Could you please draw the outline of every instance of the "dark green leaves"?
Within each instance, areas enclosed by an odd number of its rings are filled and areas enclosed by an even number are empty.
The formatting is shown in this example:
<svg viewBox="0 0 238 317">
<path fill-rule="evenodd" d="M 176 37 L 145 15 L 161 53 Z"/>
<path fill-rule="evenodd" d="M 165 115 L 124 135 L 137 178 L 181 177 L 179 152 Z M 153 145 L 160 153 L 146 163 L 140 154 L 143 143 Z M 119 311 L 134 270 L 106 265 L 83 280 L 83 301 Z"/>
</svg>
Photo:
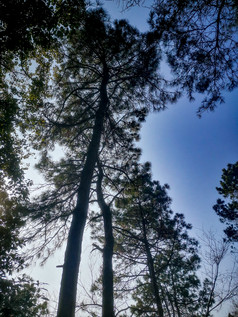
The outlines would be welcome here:
<svg viewBox="0 0 238 317">
<path fill-rule="evenodd" d="M 237 224 L 238 212 L 238 161 L 234 164 L 228 164 L 227 168 L 222 170 L 223 172 L 221 179 L 222 179 L 220 183 L 221 187 L 217 187 L 218 193 L 226 200 L 218 199 L 217 204 L 213 208 L 220 218 L 221 222 L 226 223 L 227 227 L 224 231 L 229 239 L 233 241 L 238 241 L 238 228 Z"/>
<path fill-rule="evenodd" d="M 47 300 L 40 292 L 39 283 L 35 282 L 30 278 L 25 275 L 16 279 L 0 279 L 0 316 L 3 317 L 9 316 L 28 317 L 39 317 L 48 315 Z"/>
<path fill-rule="evenodd" d="M 0 23 L 1 21 L 0 38 L 1 42 L 0 55 L 5 51 L 9 51 L 26 53 L 32 50 L 35 44 L 35 43 L 40 44 L 45 46 L 49 44 L 50 34 L 50 30 L 53 24 L 53 16 L 52 7 L 48 6 L 45 1 L 31 1 L 33 0 L 25 1 L 21 0 L 15 1 L 2 0 L 0 6 Z"/>
<path fill-rule="evenodd" d="M 180 86 L 183 91 L 185 90 L 192 101 L 195 92 L 204 93 L 205 97 L 198 111 L 199 116 L 206 110 L 213 110 L 219 103 L 223 102 L 222 91 L 227 90 L 231 91 L 238 86 L 238 69 L 237 58 L 238 50 L 237 33 L 238 29 L 237 18 L 237 6 L 233 0 L 225 1 L 202 0 L 196 1 L 181 1 L 159 0 L 154 2 L 151 18 L 151 25 L 166 53 L 168 61 L 174 74 L 174 84 Z"/>
</svg>

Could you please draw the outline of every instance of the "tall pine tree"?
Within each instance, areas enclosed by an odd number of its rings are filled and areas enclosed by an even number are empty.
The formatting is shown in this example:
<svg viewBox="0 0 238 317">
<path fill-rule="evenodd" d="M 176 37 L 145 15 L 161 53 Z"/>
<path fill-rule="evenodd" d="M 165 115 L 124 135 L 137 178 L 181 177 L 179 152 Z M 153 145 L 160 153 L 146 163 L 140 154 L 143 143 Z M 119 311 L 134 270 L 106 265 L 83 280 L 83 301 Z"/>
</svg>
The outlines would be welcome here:
<svg viewBox="0 0 238 317">
<path fill-rule="evenodd" d="M 89 202 L 98 160 L 107 160 L 112 163 L 116 158 L 111 156 L 112 147 L 117 154 L 117 159 L 122 161 L 133 147 L 133 142 L 135 135 L 134 130 L 139 128 L 137 121 L 143 120 L 150 109 L 159 110 L 164 108 L 166 100 L 175 101 L 177 96 L 176 92 L 168 93 L 163 88 L 163 82 L 157 73 L 160 58 L 151 34 L 141 34 L 125 21 L 116 21 L 113 25 L 103 10 L 90 10 L 82 17 L 78 27 L 69 29 L 66 40 L 57 54 L 58 62 L 55 68 L 55 76 L 53 85 L 47 73 L 49 66 L 48 61 L 41 55 L 36 58 L 39 62 L 33 82 L 29 92 L 26 107 L 31 110 L 28 120 L 32 127 L 33 137 L 32 143 L 42 154 L 42 159 L 38 166 L 45 176 L 51 186 L 32 209 L 32 219 L 39 222 L 41 231 L 43 223 L 45 228 L 52 226 L 56 229 L 65 228 L 64 224 L 68 224 L 68 219 L 72 218 L 67 243 L 61 286 L 58 312 L 58 316 L 74 316 L 78 273 L 81 254 L 81 248 L 84 229 L 87 218 Z M 66 155 L 60 162 L 55 163 L 50 160 L 47 149 L 52 149 L 56 143 L 65 148 Z"/>
</svg>

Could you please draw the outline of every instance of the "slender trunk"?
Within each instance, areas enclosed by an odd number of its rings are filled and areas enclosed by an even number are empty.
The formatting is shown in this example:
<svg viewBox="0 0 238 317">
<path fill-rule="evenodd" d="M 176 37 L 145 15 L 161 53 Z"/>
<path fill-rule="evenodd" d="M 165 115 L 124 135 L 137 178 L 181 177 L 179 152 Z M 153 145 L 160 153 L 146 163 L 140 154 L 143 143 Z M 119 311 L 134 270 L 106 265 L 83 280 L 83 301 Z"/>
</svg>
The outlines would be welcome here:
<svg viewBox="0 0 238 317">
<path fill-rule="evenodd" d="M 150 277 L 152 284 L 154 296 L 156 302 L 158 317 L 163 317 L 164 315 L 163 309 L 162 306 L 162 302 L 159 293 L 158 285 L 156 280 L 156 276 L 154 268 L 154 262 L 150 251 L 149 248 L 146 250 L 147 254 L 147 258 L 149 270 Z"/>
<path fill-rule="evenodd" d="M 213 299 L 214 297 L 214 293 L 218 277 L 219 273 L 219 267 L 220 263 L 216 263 L 215 272 L 215 274 L 214 279 L 212 283 L 212 287 L 209 295 L 209 299 L 206 306 L 207 306 L 206 309 L 205 317 L 209 317 L 210 315 L 211 310 L 212 306 Z"/>
<path fill-rule="evenodd" d="M 57 317 L 74 317 L 75 313 L 77 286 L 79 267 L 81 258 L 81 254 L 83 234 L 86 222 L 88 210 L 89 198 L 91 184 L 94 170 L 98 156 L 99 149 L 105 115 L 108 103 L 107 93 L 108 73 L 107 69 L 105 68 L 100 90 L 100 103 L 95 118 L 95 123 L 91 140 L 88 148 L 87 157 L 83 170 L 82 170 L 80 183 L 78 191 L 77 203 L 73 213 L 72 221 L 68 237 L 63 269 L 59 299 Z"/>
<path fill-rule="evenodd" d="M 147 237 L 146 225 L 145 220 L 143 214 L 142 208 L 143 207 L 139 206 L 140 210 L 140 214 L 142 222 L 143 232 L 143 236 L 145 247 L 147 259 L 148 266 L 150 278 L 152 285 L 153 293 L 155 300 L 157 309 L 158 317 L 164 317 L 164 313 L 162 305 L 162 302 L 159 294 L 159 290 L 157 282 L 156 277 L 154 266 L 154 263 Z"/>
<path fill-rule="evenodd" d="M 104 199 L 101 186 L 103 177 L 102 171 L 99 166 L 99 175 L 97 185 L 97 194 L 99 206 L 102 211 L 104 224 L 105 242 L 103 252 L 103 265 L 102 282 L 103 286 L 102 303 L 102 317 L 114 317 L 114 308 L 113 285 L 113 275 L 112 260 L 113 254 L 114 240 L 112 226 L 112 217 L 110 207 L 105 203 Z"/>
<path fill-rule="evenodd" d="M 171 271 L 171 277 L 173 288 L 174 293 L 173 296 L 173 301 L 177 312 L 177 316 L 180 317 L 181 317 L 181 315 L 178 301 L 177 300 L 177 292 L 175 283 L 173 274 Z"/>
<path fill-rule="evenodd" d="M 174 301 L 171 295 L 171 291 L 170 290 L 166 290 L 167 295 L 169 302 L 171 306 L 172 313 L 172 317 L 176 317 L 176 313 L 174 305 Z"/>
<path fill-rule="evenodd" d="M 162 295 L 164 299 L 164 303 L 166 308 L 167 314 L 168 317 L 171 317 L 171 313 L 169 308 L 169 304 L 167 299 L 166 294 L 163 290 L 162 288 Z"/>
</svg>

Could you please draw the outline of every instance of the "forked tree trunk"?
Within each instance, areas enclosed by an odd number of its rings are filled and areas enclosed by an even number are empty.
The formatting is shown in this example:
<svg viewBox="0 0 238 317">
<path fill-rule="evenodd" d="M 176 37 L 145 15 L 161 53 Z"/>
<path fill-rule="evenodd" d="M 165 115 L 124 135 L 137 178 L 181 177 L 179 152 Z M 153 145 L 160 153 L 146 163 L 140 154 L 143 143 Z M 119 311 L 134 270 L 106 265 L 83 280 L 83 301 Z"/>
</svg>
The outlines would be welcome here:
<svg viewBox="0 0 238 317">
<path fill-rule="evenodd" d="M 112 225 L 112 217 L 110 207 L 105 203 L 104 199 L 101 186 L 103 177 L 102 171 L 99 166 L 99 173 L 97 185 L 97 193 L 98 203 L 103 215 L 104 226 L 105 242 L 103 250 L 103 261 L 102 284 L 103 288 L 102 297 L 102 317 L 114 317 L 114 307 L 113 284 L 113 271 L 112 262 L 114 242 L 113 232 Z"/>
<path fill-rule="evenodd" d="M 108 69 L 105 67 L 102 81 L 100 89 L 100 100 L 99 107 L 96 113 L 92 137 L 88 148 L 87 157 L 83 170 L 82 169 L 80 184 L 78 191 L 77 203 L 73 213 L 72 221 L 68 237 L 63 269 L 59 299 L 57 317 L 74 317 L 75 313 L 77 286 L 79 268 L 81 257 L 82 244 L 83 234 L 86 222 L 88 211 L 90 189 L 94 170 L 98 156 L 101 137 L 103 131 L 103 127 L 105 115 L 108 104 L 107 90 L 108 76 Z"/>
</svg>

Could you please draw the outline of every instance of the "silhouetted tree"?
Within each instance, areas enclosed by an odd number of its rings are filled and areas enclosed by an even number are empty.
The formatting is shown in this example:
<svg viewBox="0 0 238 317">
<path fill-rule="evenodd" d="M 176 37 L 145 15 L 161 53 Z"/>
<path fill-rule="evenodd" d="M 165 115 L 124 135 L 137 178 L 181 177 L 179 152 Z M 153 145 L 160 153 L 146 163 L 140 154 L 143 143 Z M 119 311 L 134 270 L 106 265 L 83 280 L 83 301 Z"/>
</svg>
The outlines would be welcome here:
<svg viewBox="0 0 238 317">
<path fill-rule="evenodd" d="M 197 311 L 199 279 L 196 275 L 200 260 L 197 254 L 197 241 L 189 237 L 187 231 L 191 226 L 185 222 L 182 214 L 176 214 L 173 216 L 170 207 L 171 200 L 168 196 L 166 191 L 169 186 L 162 186 L 157 182 L 151 180 L 150 167 L 149 163 L 141 167 L 137 167 L 131 177 L 130 181 L 124 184 L 125 189 L 123 198 L 117 200 L 116 208 L 117 212 L 116 220 L 114 226 L 116 243 L 120 244 L 120 248 L 116 251 L 117 261 L 117 278 L 127 281 L 125 291 L 131 287 L 130 280 L 135 282 L 132 296 L 136 303 L 131 306 L 132 313 L 136 316 L 169 316 L 170 314 L 174 316 L 191 316 L 191 313 Z"/>
<path fill-rule="evenodd" d="M 231 257 L 230 250 L 230 243 L 222 239 L 217 239 L 215 234 L 211 232 L 203 232 L 202 238 L 200 238 L 203 245 L 202 260 L 202 272 L 206 277 L 203 283 L 205 290 L 202 290 L 201 294 L 202 308 L 202 316 L 207 317 L 211 316 L 216 309 L 221 307 L 224 302 L 230 301 L 237 296 L 238 285 L 237 278 L 237 264 L 236 259 Z M 229 261 L 229 268 L 226 267 L 226 262 Z"/>
<path fill-rule="evenodd" d="M 52 0 L 2 0 L 0 4 L 0 66 L 4 65 L 4 60 L 7 56 L 6 53 L 12 52 L 22 58 L 23 57 L 31 52 L 38 46 L 49 48 L 57 36 L 61 35 L 70 24 L 71 26 L 80 23 L 74 15 L 75 11 L 79 11 L 84 9 L 85 5 L 84 1 L 78 0 L 68 0 L 64 1 Z"/>
<path fill-rule="evenodd" d="M 171 200 L 168 196 L 166 190 L 168 186 L 160 186 L 159 182 L 151 181 L 150 164 L 146 163 L 144 166 L 140 166 L 135 162 L 128 173 L 122 174 L 120 180 L 118 176 L 108 175 L 104 168 L 105 179 L 104 184 L 104 195 L 110 203 L 114 240 L 114 254 L 113 258 L 114 268 L 114 287 L 116 316 L 123 316 L 132 315 L 144 316 L 177 316 L 187 314 L 188 316 L 199 311 L 200 289 L 200 282 L 196 274 L 200 261 L 197 255 L 197 241 L 188 237 L 187 230 L 191 228 L 184 220 L 183 215 L 177 214 L 173 216 L 170 207 Z M 92 234 L 95 241 L 94 245 L 99 251 L 103 249 L 105 239 L 102 227 L 100 214 L 94 213 L 91 218 Z M 97 308 L 98 302 L 96 298 L 100 298 L 102 293 L 101 283 L 103 275 L 92 284 L 92 302 L 83 302 L 81 307 L 90 313 L 90 307 L 94 307 L 91 316 L 97 315 Z M 105 183 L 111 185 L 111 193 L 105 187 Z M 128 297 L 128 303 L 125 302 Z"/>
<path fill-rule="evenodd" d="M 40 61 L 34 83 L 28 94 L 27 105 L 31 110 L 28 121 L 34 133 L 33 145 L 42 152 L 42 159 L 38 166 L 51 184 L 51 189 L 43 194 L 41 200 L 33 209 L 32 218 L 41 223 L 39 228 L 52 226 L 55 230 L 65 227 L 72 216 L 64 265 L 59 304 L 58 316 L 74 316 L 78 272 L 81 254 L 81 244 L 88 211 L 88 206 L 98 161 L 108 159 L 111 166 L 116 160 L 123 161 L 133 147 L 133 141 L 140 125 L 137 121 L 143 120 L 151 107 L 155 110 L 163 109 L 167 100 L 176 101 L 176 92 L 168 93 L 164 90 L 157 71 L 160 58 L 150 34 L 141 34 L 125 21 L 116 21 L 113 25 L 102 10 L 88 11 L 79 27 L 71 30 L 61 49 L 57 54 L 58 64 L 55 69 L 55 79 L 52 91 L 47 82 L 47 64 L 42 56 L 38 56 Z M 57 143 L 65 147 L 66 158 L 55 164 L 49 159 L 46 148 L 51 149 Z M 115 149 L 116 157 L 110 156 L 112 145 Z"/>
<path fill-rule="evenodd" d="M 193 100 L 193 93 L 197 92 L 207 94 L 199 109 L 198 114 L 206 110 L 213 110 L 217 104 L 224 101 L 222 94 L 223 89 L 230 91 L 237 87 L 238 83 L 237 44 L 237 34 L 238 28 L 237 17 L 238 7 L 236 2 L 232 0 L 226 1 L 221 0 L 217 1 L 211 0 L 207 1 L 203 0 L 195 1 L 174 1 L 160 0 L 155 2 L 153 6 L 151 23 L 152 27 L 158 34 L 159 39 L 164 44 L 168 62 L 175 76 L 175 84 L 179 82 L 182 89 L 187 91 L 189 98 Z"/>
<path fill-rule="evenodd" d="M 220 187 L 216 187 L 218 192 L 225 200 L 218 199 L 216 204 L 213 208 L 220 218 L 221 222 L 226 223 L 227 227 L 224 231 L 226 234 L 229 240 L 234 241 L 238 241 L 238 161 L 234 164 L 228 164 L 226 170 L 224 167 L 220 183 Z"/>
<path fill-rule="evenodd" d="M 235 57 L 237 50 L 237 43 L 234 35 L 237 25 L 233 22 L 235 9 L 227 11 L 232 3 L 223 1 L 215 4 L 211 1 L 205 4 L 201 1 L 192 7 L 189 1 L 183 4 L 180 2 L 158 1 L 151 17 L 152 32 L 141 34 L 125 21 L 116 21 L 113 25 L 103 10 L 80 10 L 78 1 L 65 1 L 63 7 L 56 1 L 45 10 L 50 14 L 49 25 L 44 19 L 34 20 L 35 8 L 25 16 L 25 1 L 20 4 L 19 19 L 27 18 L 25 32 L 22 36 L 26 44 L 26 52 L 32 44 L 32 34 L 36 33 L 35 46 L 50 35 L 56 47 L 50 49 L 42 44 L 42 48 L 33 52 L 34 70 L 24 59 L 21 75 L 13 75 L 3 90 L 3 95 L 12 112 L 3 112 L 7 127 L 6 140 L 12 147 L 16 143 L 12 133 L 13 129 L 19 128 L 23 134 L 29 136 L 31 145 L 42 154 L 37 168 L 44 174 L 49 187 L 30 208 L 31 220 L 39 226 L 31 238 L 37 238 L 37 233 L 45 238 L 40 248 L 44 250 L 50 242 L 55 241 L 53 248 L 61 244 L 69 230 L 68 240 L 64 263 L 58 312 L 58 317 L 74 316 L 78 273 L 81 255 L 81 247 L 84 229 L 88 215 L 89 202 L 95 198 L 96 182 L 100 183 L 99 168 L 119 169 L 121 162 L 126 161 L 132 165 L 130 157 L 139 155 L 133 147 L 133 142 L 137 138 L 140 125 L 150 110 L 159 110 L 164 108 L 167 101 L 174 102 L 180 94 L 173 88 L 177 85 L 187 90 L 191 99 L 195 91 L 206 92 L 210 97 L 205 100 L 200 112 L 205 109 L 213 109 L 218 101 L 223 100 L 219 91 L 225 88 L 232 89 L 237 86 L 237 62 Z M 158 75 L 158 68 L 161 56 L 158 44 L 165 49 L 170 64 L 176 76 L 171 94 L 164 90 L 164 85 L 169 84 Z M 18 50 L 20 46 L 16 44 L 15 48 L 11 46 L 11 22 L 2 17 L 3 32 L 9 31 L 9 39 L 5 36 L 5 47 L 11 51 Z M 64 148 L 65 157 L 57 163 L 53 161 L 49 154 L 57 144 Z M 21 157 L 21 150 L 18 146 L 19 153 L 13 148 L 12 153 L 17 154 L 9 168 Z M 9 76 L 4 65 L 4 73 L 1 79 L 4 86 Z M 11 69 L 16 67 L 11 58 L 6 60 Z M 204 19 L 202 11 L 205 7 L 208 19 Z M 12 85 L 19 79 L 19 88 Z M 44 3 L 39 2 L 45 11 Z M 23 79 L 26 74 L 28 82 Z M 16 105 L 14 96 L 18 97 Z M 104 207 L 108 204 L 104 197 L 105 203 Z M 223 18 L 228 14 L 228 19 Z M 42 32 L 48 36 L 42 36 Z"/>
<path fill-rule="evenodd" d="M 20 248 L 24 246 L 24 239 L 20 236 L 20 232 L 24 224 L 24 207 L 22 206 L 18 197 L 10 198 L 6 191 L 1 186 L 0 195 L 0 265 L 0 316 L 4 317 L 13 316 L 17 316 L 21 317 L 25 316 L 29 317 L 38 316 L 45 316 L 48 312 L 46 298 L 42 295 L 40 285 L 27 276 L 23 275 L 16 277 L 12 277 L 12 274 L 18 272 L 24 268 L 24 257 L 19 253 Z"/>
<path fill-rule="evenodd" d="M 23 180 L 23 172 L 19 165 L 22 159 L 26 158 L 26 154 L 29 150 L 26 145 L 25 138 L 20 136 L 19 131 L 19 127 L 23 122 L 27 123 L 21 103 L 24 89 L 20 89 L 16 83 L 20 83 L 24 82 L 23 86 L 30 81 L 30 73 L 26 67 L 27 61 L 34 59 L 34 53 L 37 48 L 41 47 L 43 51 L 48 51 L 57 46 L 58 39 L 64 35 L 69 25 L 69 20 L 71 25 L 78 24 L 79 13 L 75 19 L 73 14 L 76 10 L 83 13 L 85 7 L 83 1 L 77 0 L 57 1 L 29 0 L 2 0 L 0 3 L 0 171 L 1 179 L 9 178 L 16 184 Z"/>
</svg>

